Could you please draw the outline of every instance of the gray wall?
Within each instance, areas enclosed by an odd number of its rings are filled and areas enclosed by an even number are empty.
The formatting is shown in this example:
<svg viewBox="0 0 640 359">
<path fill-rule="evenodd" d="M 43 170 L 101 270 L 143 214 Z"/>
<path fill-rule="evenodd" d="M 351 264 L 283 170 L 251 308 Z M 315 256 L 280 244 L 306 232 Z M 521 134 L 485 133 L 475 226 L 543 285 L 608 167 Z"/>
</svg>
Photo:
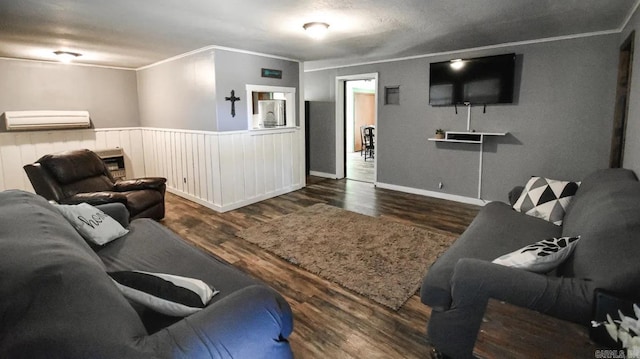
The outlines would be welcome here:
<svg viewBox="0 0 640 359">
<path fill-rule="evenodd" d="M 95 128 L 134 127 L 140 126 L 136 85 L 136 72 L 132 70 L 125 70 L 105 68 L 30 61 L 0 59 L 0 112 L 24 110 L 89 110 L 92 123 Z"/>
<path fill-rule="evenodd" d="M 623 167 L 633 169 L 640 177 L 640 38 L 640 34 L 636 32 L 635 37 L 635 44 L 631 85 L 631 92 L 629 102 L 629 111 L 627 119 L 627 124 L 625 148 L 623 162 Z M 620 46 L 626 40 L 632 31 L 640 30 L 640 12 L 637 10 L 621 34 L 619 40 Z"/>
<path fill-rule="evenodd" d="M 306 126 L 308 127 L 310 135 L 309 140 L 309 148 L 310 154 L 326 154 L 328 155 L 314 156 L 310 156 L 310 170 L 327 174 L 335 174 L 335 157 L 328 154 L 335 154 L 335 148 L 336 144 L 335 137 L 335 126 L 328 126 L 326 122 L 335 118 L 335 103 L 326 101 L 311 101 L 309 104 L 309 112 L 314 115 L 306 119 Z"/>
<path fill-rule="evenodd" d="M 147 127 L 212 131 L 217 131 L 216 116 L 216 106 L 214 50 L 209 50 L 183 57 L 144 69 L 138 71 L 138 90 L 141 125 Z"/>
<path fill-rule="evenodd" d="M 308 72 L 304 74 L 305 100 L 309 102 L 309 116 L 306 120 L 306 124 L 308 128 L 309 134 L 310 171 L 321 172 L 327 174 L 335 174 L 336 161 L 335 160 L 336 133 L 335 120 L 335 78 L 337 75 L 337 69 L 324 71 L 314 72 Z"/>
<path fill-rule="evenodd" d="M 221 50 L 216 50 L 215 54 L 216 58 L 216 85 L 217 93 L 215 99 L 217 104 L 218 126 L 218 131 L 248 130 L 246 89 L 244 85 L 264 85 L 296 88 L 296 118 L 299 119 L 300 107 L 299 100 L 299 62 L 290 61 L 236 52 Z M 282 79 L 266 78 L 261 77 L 261 68 L 282 70 Z M 242 99 L 236 102 L 236 117 L 231 117 L 231 103 L 224 98 L 230 95 L 231 90 L 235 90 L 235 96 Z"/>
<path fill-rule="evenodd" d="M 616 77 L 618 34 L 607 35 L 510 47 L 451 55 L 342 68 L 305 73 L 305 98 L 310 101 L 334 101 L 335 76 L 379 72 L 379 92 L 376 157 L 378 182 L 470 197 L 477 197 L 479 146 L 471 144 L 436 143 L 427 141 L 437 129 L 466 130 L 466 109 L 462 108 L 456 116 L 453 107 L 432 107 L 428 105 L 429 63 L 460 57 L 464 58 L 514 52 L 518 55 L 516 100 L 515 104 L 488 106 L 484 115 L 480 106 L 472 108 L 471 127 L 477 131 L 496 132 L 509 132 L 509 136 L 489 140 L 484 146 L 482 199 L 506 200 L 508 191 L 515 185 L 524 184 L 532 174 L 558 179 L 580 179 L 595 169 L 608 166 Z M 335 149 L 330 152 L 311 152 L 311 170 L 335 173 Z M 312 123 L 323 117 L 322 130 L 310 137 L 335 136 L 334 114 L 324 112 L 310 114 Z M 400 85 L 400 106 L 383 105 L 383 87 Z M 438 182 L 443 182 L 445 188 L 438 190 Z M 322 168 L 314 168 L 313 164 L 322 164 Z M 329 137 L 318 141 L 332 141 Z"/>
<path fill-rule="evenodd" d="M 211 49 L 173 60 L 138 71 L 138 91 L 140 102 L 141 125 L 149 127 L 211 131 L 248 130 L 246 103 L 246 84 L 292 87 L 298 88 L 299 78 L 299 67 L 297 62 L 276 59 L 255 55 L 215 49 Z M 283 70 L 283 79 L 261 78 L 262 67 Z M 241 98 L 236 103 L 236 116 L 232 117 L 230 111 L 232 104 L 224 99 L 230 95 L 230 90 L 235 90 L 235 96 Z"/>
</svg>

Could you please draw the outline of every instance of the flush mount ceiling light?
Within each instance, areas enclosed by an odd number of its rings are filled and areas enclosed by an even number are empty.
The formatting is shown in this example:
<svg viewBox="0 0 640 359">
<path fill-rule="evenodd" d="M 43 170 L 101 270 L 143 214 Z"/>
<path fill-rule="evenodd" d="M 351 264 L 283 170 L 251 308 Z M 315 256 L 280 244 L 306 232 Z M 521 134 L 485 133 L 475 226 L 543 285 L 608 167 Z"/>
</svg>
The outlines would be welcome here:
<svg viewBox="0 0 640 359">
<path fill-rule="evenodd" d="M 465 64 L 463 60 L 461 59 L 453 59 L 455 60 L 451 60 L 450 67 L 455 70 L 459 70 L 464 67 Z"/>
<path fill-rule="evenodd" d="M 81 56 L 81 54 L 72 52 L 64 51 L 56 51 L 53 53 L 57 56 L 58 60 L 64 63 L 68 63 L 70 62 L 77 57 Z"/>
<path fill-rule="evenodd" d="M 326 34 L 329 27 L 329 24 L 322 22 L 311 22 L 303 25 L 303 27 L 309 36 L 315 39 L 322 39 Z"/>
</svg>

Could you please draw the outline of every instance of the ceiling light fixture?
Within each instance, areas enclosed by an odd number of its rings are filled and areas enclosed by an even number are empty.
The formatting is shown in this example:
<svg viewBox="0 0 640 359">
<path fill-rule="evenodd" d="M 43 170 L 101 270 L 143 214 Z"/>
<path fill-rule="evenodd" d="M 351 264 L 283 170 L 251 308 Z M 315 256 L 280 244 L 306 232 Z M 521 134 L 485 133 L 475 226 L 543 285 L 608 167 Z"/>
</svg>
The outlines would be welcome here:
<svg viewBox="0 0 640 359">
<path fill-rule="evenodd" d="M 309 36 L 315 39 L 322 39 L 326 34 L 328 30 L 329 26 L 329 24 L 322 22 L 310 22 L 305 24 L 304 23 L 303 27 Z"/>
<path fill-rule="evenodd" d="M 77 57 L 81 56 L 81 54 L 72 52 L 64 51 L 55 51 L 54 53 L 61 62 L 65 63 L 69 63 L 74 59 Z"/>
<path fill-rule="evenodd" d="M 451 62 L 450 67 L 455 70 L 460 70 L 465 64 L 463 60 L 461 59 L 453 59 L 455 60 L 451 60 Z"/>
</svg>

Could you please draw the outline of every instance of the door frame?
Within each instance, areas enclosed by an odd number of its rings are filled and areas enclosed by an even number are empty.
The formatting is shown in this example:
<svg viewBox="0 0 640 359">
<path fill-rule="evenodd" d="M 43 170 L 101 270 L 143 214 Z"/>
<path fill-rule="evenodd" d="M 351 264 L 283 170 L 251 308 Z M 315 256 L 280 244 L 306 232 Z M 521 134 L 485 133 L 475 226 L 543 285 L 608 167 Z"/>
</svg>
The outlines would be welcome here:
<svg viewBox="0 0 640 359">
<path fill-rule="evenodd" d="M 335 81 L 335 97 L 336 109 L 335 107 L 336 145 L 335 160 L 336 166 L 335 171 L 337 180 L 345 178 L 346 154 L 346 139 L 345 128 L 346 124 L 345 107 L 345 85 L 346 81 L 357 80 L 374 80 L 375 84 L 374 101 L 375 101 L 374 118 L 374 122 L 377 130 L 378 117 L 378 105 L 379 89 L 378 73 L 369 73 L 341 76 L 336 76 Z M 373 181 L 374 187 L 377 183 L 377 162 L 378 156 L 374 157 L 374 176 Z M 374 145 L 377 155 L 378 151 L 377 143 L 380 131 L 376 130 L 376 135 L 374 138 Z"/>
<path fill-rule="evenodd" d="M 614 111 L 609 167 L 614 168 L 622 167 L 624 162 L 624 156 L 629 108 L 631 87 L 631 80 L 633 67 L 635 31 L 632 31 L 619 48 L 619 58 Z M 623 106 L 619 103 L 621 97 L 625 99 Z M 626 54 L 626 61 L 623 60 Z M 626 76 L 621 76 L 625 74 L 626 72 Z"/>
</svg>

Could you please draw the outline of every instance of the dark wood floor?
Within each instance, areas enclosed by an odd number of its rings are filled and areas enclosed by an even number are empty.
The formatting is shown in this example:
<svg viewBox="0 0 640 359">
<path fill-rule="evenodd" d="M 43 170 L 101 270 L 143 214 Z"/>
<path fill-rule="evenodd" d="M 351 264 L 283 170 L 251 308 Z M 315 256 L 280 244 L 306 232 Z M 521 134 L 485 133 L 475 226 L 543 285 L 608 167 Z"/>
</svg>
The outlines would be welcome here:
<svg viewBox="0 0 640 359">
<path fill-rule="evenodd" d="M 290 340 L 296 358 L 427 358 L 431 349 L 425 339 L 425 327 L 430 314 L 429 308 L 421 304 L 418 295 L 413 296 L 396 312 L 297 267 L 233 235 L 239 230 L 253 226 L 318 203 L 322 203 L 373 216 L 378 216 L 419 227 L 459 234 L 466 228 L 478 211 L 479 207 L 375 188 L 370 184 L 354 181 L 321 179 L 310 176 L 304 189 L 222 214 L 171 194 L 167 195 L 167 214 L 163 223 L 186 239 L 226 260 L 251 275 L 261 279 L 281 293 L 291 305 L 294 315 L 294 331 Z"/>
</svg>

